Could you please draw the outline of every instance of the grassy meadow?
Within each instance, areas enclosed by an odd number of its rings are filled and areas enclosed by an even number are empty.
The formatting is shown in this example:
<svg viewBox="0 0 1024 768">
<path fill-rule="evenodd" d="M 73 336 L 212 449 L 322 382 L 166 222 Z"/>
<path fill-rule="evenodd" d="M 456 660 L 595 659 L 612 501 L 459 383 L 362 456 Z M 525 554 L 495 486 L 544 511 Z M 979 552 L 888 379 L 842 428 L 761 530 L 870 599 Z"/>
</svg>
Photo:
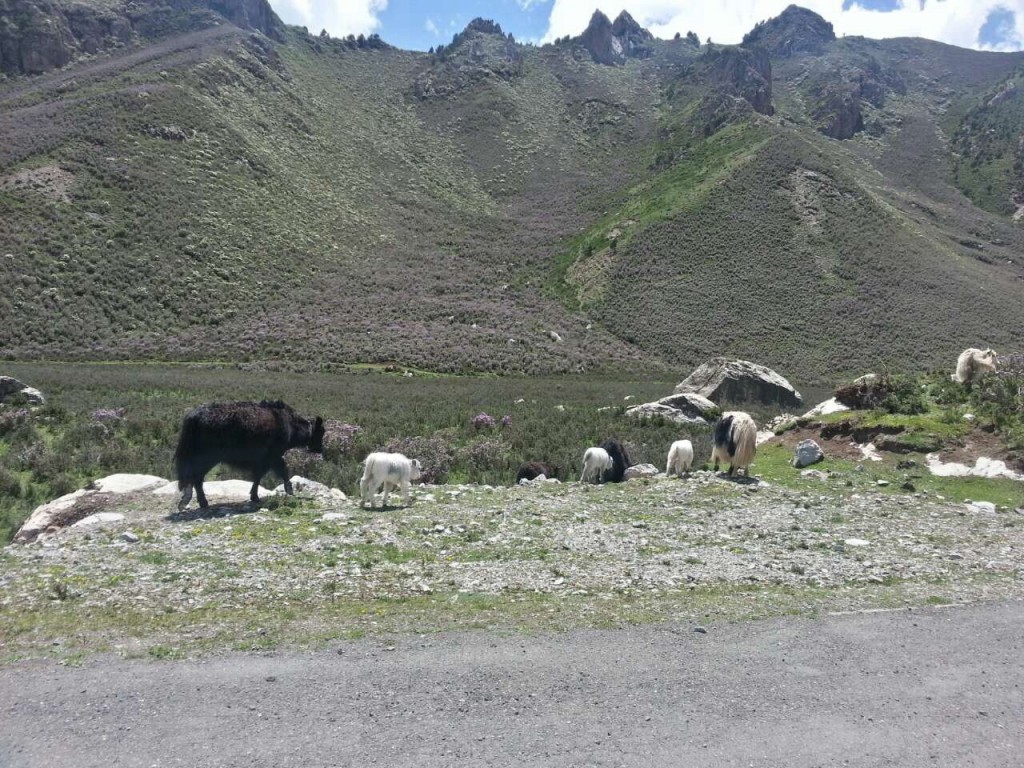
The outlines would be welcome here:
<svg viewBox="0 0 1024 768">
<path fill-rule="evenodd" d="M 626 407 L 670 394 L 676 381 L 606 377 L 455 377 L 420 374 L 409 377 L 372 367 L 340 374 L 249 371 L 241 368 L 193 365 L 5 363 L 2 371 L 44 391 L 48 404 L 31 418 L 26 410 L 7 407 L 0 411 L 0 541 L 7 541 L 34 506 L 86 485 L 90 480 L 117 472 L 147 473 L 172 476 L 172 457 L 182 416 L 193 406 L 214 400 L 283 399 L 303 415 L 322 415 L 328 422 L 327 446 L 323 458 L 298 451 L 288 455 L 290 471 L 354 493 L 362 460 L 371 450 L 396 449 L 422 460 L 428 481 L 510 484 L 521 462 L 540 459 L 558 467 L 561 479 L 577 478 L 583 449 L 613 435 L 628 444 L 633 461 L 662 465 L 669 443 L 686 435 L 694 441 L 700 461 L 709 455 L 708 430 L 687 430 L 671 424 L 652 422 L 640 424 L 622 416 Z M 495 426 L 474 426 L 474 420 L 482 412 L 492 417 Z M 238 476 L 221 467 L 209 475 L 213 479 Z M 264 483 L 272 487 L 280 481 L 268 476 Z"/>
</svg>

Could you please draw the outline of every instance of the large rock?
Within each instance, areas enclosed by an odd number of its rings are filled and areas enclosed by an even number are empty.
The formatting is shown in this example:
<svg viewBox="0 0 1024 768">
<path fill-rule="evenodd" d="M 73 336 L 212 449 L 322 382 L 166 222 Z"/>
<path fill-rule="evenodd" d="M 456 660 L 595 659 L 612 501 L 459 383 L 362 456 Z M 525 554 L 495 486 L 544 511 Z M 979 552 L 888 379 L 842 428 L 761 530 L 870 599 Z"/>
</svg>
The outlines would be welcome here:
<svg viewBox="0 0 1024 768">
<path fill-rule="evenodd" d="M 849 407 L 841 403 L 834 397 L 820 403 L 803 414 L 802 418 L 814 418 L 838 412 L 850 410 Z"/>
<path fill-rule="evenodd" d="M 31 543 L 44 533 L 52 533 L 80 522 L 88 517 L 95 517 L 107 513 L 96 513 L 95 508 L 103 503 L 103 495 L 96 498 L 98 494 L 115 495 L 147 491 L 164 486 L 169 482 L 165 478 L 149 475 L 120 473 L 94 480 L 89 486 L 60 497 L 36 508 L 14 537 L 14 543 Z M 94 522 L 106 519 L 101 516 Z"/>
<path fill-rule="evenodd" d="M 822 53 L 828 45 L 836 39 L 832 24 L 816 13 L 791 4 L 779 16 L 757 24 L 753 30 L 744 36 L 742 45 L 746 47 L 758 46 L 767 49 L 771 55 L 781 58 L 785 58 L 803 55 L 814 55 Z"/>
<path fill-rule="evenodd" d="M 42 405 L 45 401 L 43 394 L 38 390 L 32 387 L 27 386 L 13 377 L 5 376 L 0 376 L 0 404 L 13 395 L 17 395 L 23 398 L 31 405 Z"/>
<path fill-rule="evenodd" d="M 716 418 L 720 410 L 713 402 L 700 394 L 689 392 L 685 392 L 668 396 L 657 401 L 638 405 L 627 409 L 626 414 L 634 418 L 643 419 L 654 417 L 661 417 L 678 424 L 707 424 Z"/>
<path fill-rule="evenodd" d="M 719 356 L 710 360 L 700 366 L 675 388 L 676 393 L 696 393 L 718 404 L 725 402 L 738 403 L 746 402 L 787 407 L 802 406 L 803 398 L 784 377 L 766 366 L 742 360 L 729 360 Z"/>
<path fill-rule="evenodd" d="M 800 469 L 823 460 L 824 454 L 820 446 L 813 440 L 808 439 L 800 442 L 796 448 L 796 452 L 793 462 L 793 466 Z"/>
<path fill-rule="evenodd" d="M 251 481 L 236 479 L 219 481 L 204 481 L 203 485 L 204 493 L 210 502 L 244 502 L 250 500 Z M 164 496 L 178 496 L 180 492 L 177 482 L 170 482 L 153 490 L 153 495 Z M 274 492 L 259 485 L 257 494 L 260 499 L 274 495 Z"/>
</svg>

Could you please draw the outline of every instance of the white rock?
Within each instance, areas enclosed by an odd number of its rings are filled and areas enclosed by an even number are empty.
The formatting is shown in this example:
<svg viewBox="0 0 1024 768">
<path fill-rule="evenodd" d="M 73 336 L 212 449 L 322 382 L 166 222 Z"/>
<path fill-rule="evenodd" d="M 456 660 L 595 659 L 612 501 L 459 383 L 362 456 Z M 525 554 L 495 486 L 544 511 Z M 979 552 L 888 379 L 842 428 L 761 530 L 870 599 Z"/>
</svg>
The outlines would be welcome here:
<svg viewBox="0 0 1024 768">
<path fill-rule="evenodd" d="M 121 534 L 120 538 L 124 541 L 128 543 L 137 543 L 140 539 L 138 535 L 131 531 L 126 531 Z"/>
<path fill-rule="evenodd" d="M 348 516 L 344 513 L 338 512 L 328 512 L 323 514 L 320 520 L 328 522 L 333 521 L 340 521 L 347 520 Z"/>
<path fill-rule="evenodd" d="M 870 542 L 866 540 L 857 538 L 850 538 L 844 540 L 844 545 L 851 547 L 862 547 L 869 546 Z"/>
<path fill-rule="evenodd" d="M 109 512 L 100 512 L 88 516 L 74 523 L 71 527 L 74 528 L 86 527 L 98 524 L 120 522 L 125 519 L 125 515 L 121 513 Z"/>
<path fill-rule="evenodd" d="M 793 465 L 797 468 L 803 468 L 823 460 L 824 454 L 820 446 L 814 440 L 808 439 L 802 441 L 797 445 Z"/>
<path fill-rule="evenodd" d="M 933 475 L 958 477 L 973 476 L 990 478 L 1003 477 L 1018 480 L 1024 480 L 1024 475 L 1016 472 L 1007 466 L 1005 462 L 987 457 L 978 457 L 973 468 L 959 462 L 942 462 L 937 453 L 933 453 L 926 456 L 927 467 Z"/>
<path fill-rule="evenodd" d="M 204 482 L 203 486 L 205 495 L 211 500 L 216 499 L 222 501 L 248 500 L 252 482 L 236 479 L 235 480 L 213 481 Z M 181 494 L 175 481 L 159 487 L 153 491 L 154 495 L 176 495 Z M 259 498 L 275 495 L 273 491 L 260 486 L 257 492 Z"/>
<path fill-rule="evenodd" d="M 811 469 L 804 469 L 801 473 L 801 477 L 807 477 L 822 480 L 822 481 L 827 480 L 828 477 L 826 473 L 819 470 Z"/>
<path fill-rule="evenodd" d="M 834 397 L 818 404 L 803 414 L 803 418 L 812 418 L 839 412 L 850 410 L 848 406 L 846 406 L 839 402 Z"/>
<path fill-rule="evenodd" d="M 658 468 L 651 464 L 637 464 L 626 469 L 624 475 L 624 479 L 628 480 L 640 478 L 654 477 L 659 474 Z"/>
<path fill-rule="evenodd" d="M 967 504 L 969 511 L 992 514 L 995 514 L 996 510 L 996 506 L 994 503 L 983 501 L 972 501 Z"/>
<path fill-rule="evenodd" d="M 90 489 L 104 493 L 123 494 L 150 490 L 167 485 L 169 481 L 158 476 L 142 474 L 128 474 L 118 473 L 93 481 L 90 485 Z"/>
<path fill-rule="evenodd" d="M 853 446 L 859 449 L 863 457 L 871 461 L 883 461 L 882 457 L 880 456 L 876 447 L 871 443 L 862 444 L 852 443 Z"/>
<path fill-rule="evenodd" d="M 756 438 L 755 445 L 758 446 L 766 442 L 775 436 L 774 431 L 770 430 L 759 430 L 756 434 Z"/>
<path fill-rule="evenodd" d="M 74 506 L 79 499 L 95 492 L 84 489 L 80 489 L 37 507 L 21 527 L 13 539 L 15 543 L 29 543 L 33 541 L 51 525 L 58 514 L 67 510 Z"/>
</svg>

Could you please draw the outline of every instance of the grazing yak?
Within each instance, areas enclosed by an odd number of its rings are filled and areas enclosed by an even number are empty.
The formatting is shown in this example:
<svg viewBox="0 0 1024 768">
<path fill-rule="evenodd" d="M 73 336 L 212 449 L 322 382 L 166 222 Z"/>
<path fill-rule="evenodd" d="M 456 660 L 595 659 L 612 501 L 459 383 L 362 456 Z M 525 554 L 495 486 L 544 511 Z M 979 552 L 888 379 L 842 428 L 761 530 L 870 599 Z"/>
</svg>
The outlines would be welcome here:
<svg viewBox="0 0 1024 768">
<path fill-rule="evenodd" d="M 537 461 L 530 461 L 521 465 L 516 476 L 516 484 L 523 480 L 533 480 L 542 475 L 547 478 L 555 478 L 559 469 L 543 462 Z"/>
<path fill-rule="evenodd" d="M 714 426 L 712 458 L 714 471 L 718 471 L 720 461 L 726 461 L 730 463 L 728 474 L 731 478 L 735 470 L 743 469 L 745 475 L 749 477 L 749 466 L 755 457 L 757 428 L 753 419 L 746 412 L 725 412 Z"/>
<path fill-rule="evenodd" d="M 604 482 L 622 482 L 624 479 L 625 472 L 631 465 L 631 461 L 625 448 L 617 439 L 607 439 L 599 446 L 606 451 L 612 460 L 612 466 L 604 474 Z"/>
<path fill-rule="evenodd" d="M 674 442 L 671 446 L 668 455 L 665 473 L 668 477 L 674 474 L 681 477 L 685 473 L 689 472 L 694 460 L 694 450 L 690 440 L 685 439 Z"/>
<path fill-rule="evenodd" d="M 388 493 L 395 488 L 401 488 L 404 506 L 410 505 L 410 483 L 420 479 L 421 467 L 419 460 L 411 459 L 399 453 L 375 452 L 368 455 L 364 461 L 364 471 L 360 481 L 361 506 L 365 507 L 368 502 L 372 509 L 374 497 L 379 487 L 383 486 L 383 494 L 380 508 L 386 507 Z"/>
<path fill-rule="evenodd" d="M 997 355 L 992 348 L 983 350 L 974 348 L 968 348 L 961 353 L 958 358 L 955 372 L 951 377 L 953 381 L 963 384 L 971 384 L 983 372 L 995 372 L 997 363 Z"/>
<path fill-rule="evenodd" d="M 283 478 L 286 493 L 291 495 L 293 491 L 283 454 L 291 448 L 306 447 L 311 453 L 323 453 L 324 422 L 318 416 L 313 423 L 295 413 L 292 408 L 281 401 L 243 402 L 211 403 L 194 408 L 184 418 L 174 459 L 181 498 L 178 504 L 178 511 L 184 510 L 190 502 L 194 488 L 200 507 L 207 508 L 208 504 L 203 488 L 204 477 L 216 464 L 223 463 L 251 473 L 253 481 L 250 497 L 254 503 L 258 502 L 259 481 L 271 469 Z"/>
</svg>

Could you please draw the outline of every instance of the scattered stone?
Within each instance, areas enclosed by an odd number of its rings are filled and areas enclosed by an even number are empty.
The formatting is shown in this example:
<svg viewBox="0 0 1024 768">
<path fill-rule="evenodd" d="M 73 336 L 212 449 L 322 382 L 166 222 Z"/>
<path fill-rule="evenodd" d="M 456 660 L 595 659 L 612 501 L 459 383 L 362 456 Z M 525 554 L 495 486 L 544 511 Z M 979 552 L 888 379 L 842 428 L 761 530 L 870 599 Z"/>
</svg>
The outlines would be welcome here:
<svg viewBox="0 0 1024 768">
<path fill-rule="evenodd" d="M 140 538 L 138 535 L 131 531 L 126 531 L 121 534 L 120 539 L 128 543 L 135 543 L 139 542 Z"/>
<path fill-rule="evenodd" d="M 938 476 L 951 476 L 955 477 L 972 476 L 991 478 L 1002 477 L 1018 480 L 1024 480 L 1024 475 L 1016 472 L 1007 466 L 1005 462 L 987 457 L 977 457 L 974 467 L 969 467 L 961 463 L 953 462 L 942 462 L 937 453 L 931 453 L 926 456 L 927 467 L 932 474 Z"/>
<path fill-rule="evenodd" d="M 885 487 L 890 485 L 889 481 L 882 479 L 880 479 L 876 481 L 876 485 L 880 487 Z"/>
<path fill-rule="evenodd" d="M 869 546 L 870 542 L 866 540 L 857 538 L 851 538 L 843 540 L 844 545 L 851 547 L 862 547 Z"/>
<path fill-rule="evenodd" d="M 659 470 L 653 464 L 638 464 L 629 467 L 625 470 L 624 479 L 629 480 L 643 478 L 655 477 L 659 474 Z"/>
<path fill-rule="evenodd" d="M 985 501 L 969 501 L 967 505 L 968 511 L 992 514 L 996 514 L 996 506 L 994 503 Z"/>
<path fill-rule="evenodd" d="M 801 471 L 801 476 L 825 481 L 828 479 L 828 475 L 824 472 L 820 470 L 810 469 L 805 469 Z"/>
<path fill-rule="evenodd" d="M 916 486 L 912 482 L 908 480 L 901 485 L 901 489 L 911 492 L 916 492 Z"/>
<path fill-rule="evenodd" d="M 705 627 L 701 626 L 697 626 L 692 629 L 696 633 L 703 634 L 707 634 L 708 630 Z"/>
<path fill-rule="evenodd" d="M 820 446 L 813 440 L 808 439 L 800 442 L 796 448 L 793 464 L 796 468 L 802 468 L 823 460 L 824 454 Z"/>
</svg>

